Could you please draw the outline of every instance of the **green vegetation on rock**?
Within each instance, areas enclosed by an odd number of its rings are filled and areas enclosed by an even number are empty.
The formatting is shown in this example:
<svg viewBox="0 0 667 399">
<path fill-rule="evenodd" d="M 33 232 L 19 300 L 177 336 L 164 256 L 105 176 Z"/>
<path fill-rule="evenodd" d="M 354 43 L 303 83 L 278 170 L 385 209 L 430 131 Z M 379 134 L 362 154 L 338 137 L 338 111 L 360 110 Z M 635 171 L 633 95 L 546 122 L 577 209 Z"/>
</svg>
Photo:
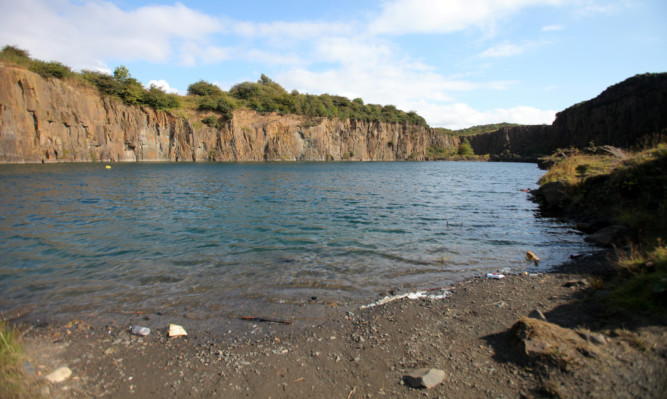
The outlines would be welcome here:
<svg viewBox="0 0 667 399">
<path fill-rule="evenodd" d="M 52 78 L 61 79 L 75 76 L 76 74 L 68 67 L 57 61 L 45 61 L 33 59 L 30 57 L 29 52 L 14 46 L 6 45 L 0 52 L 0 60 L 12 63 L 26 68 L 40 75 L 45 78 Z"/>
<path fill-rule="evenodd" d="M 618 224 L 627 227 L 638 240 L 656 239 L 665 236 L 667 226 L 664 222 L 667 218 L 667 144 L 661 144 L 656 147 L 629 155 L 624 159 L 610 155 L 585 154 L 578 150 L 571 150 L 567 153 L 562 152 L 555 163 L 540 181 L 542 194 L 556 187 L 560 194 L 556 200 L 545 199 L 549 207 L 569 213 L 580 214 L 612 224 Z"/>
<path fill-rule="evenodd" d="M 635 312 L 667 312 L 667 250 L 662 240 L 667 234 L 667 144 L 663 143 L 653 148 L 622 156 L 585 154 L 578 150 L 559 151 L 552 159 L 553 165 L 540 181 L 541 186 L 536 195 L 546 209 L 571 216 L 582 217 L 598 226 L 596 230 L 603 226 L 611 226 L 618 231 L 626 231 L 617 242 L 617 265 L 619 273 L 616 277 L 604 283 L 604 288 L 611 292 L 606 301 L 616 309 Z"/>
<path fill-rule="evenodd" d="M 440 134 L 463 137 L 493 132 L 505 127 L 518 126 L 518 124 L 509 123 L 503 122 L 503 123 L 480 125 L 474 126 L 467 128 L 455 130 L 444 128 L 434 128 L 434 130 Z"/>
</svg>

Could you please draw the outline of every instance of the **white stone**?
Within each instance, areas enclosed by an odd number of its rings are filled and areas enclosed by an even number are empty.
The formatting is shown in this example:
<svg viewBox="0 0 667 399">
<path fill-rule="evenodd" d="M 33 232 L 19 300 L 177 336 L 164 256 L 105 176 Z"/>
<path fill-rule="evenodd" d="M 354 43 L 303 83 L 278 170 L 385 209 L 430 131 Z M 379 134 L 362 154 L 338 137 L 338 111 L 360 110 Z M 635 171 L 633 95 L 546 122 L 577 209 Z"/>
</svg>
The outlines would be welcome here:
<svg viewBox="0 0 667 399">
<path fill-rule="evenodd" d="M 174 337 L 187 336 L 187 333 L 182 326 L 173 324 L 169 324 L 169 331 L 168 333 L 169 337 Z"/>
<path fill-rule="evenodd" d="M 59 383 L 64 381 L 70 377 L 72 373 L 71 369 L 67 367 L 60 367 L 45 377 L 49 382 L 54 383 Z"/>
</svg>

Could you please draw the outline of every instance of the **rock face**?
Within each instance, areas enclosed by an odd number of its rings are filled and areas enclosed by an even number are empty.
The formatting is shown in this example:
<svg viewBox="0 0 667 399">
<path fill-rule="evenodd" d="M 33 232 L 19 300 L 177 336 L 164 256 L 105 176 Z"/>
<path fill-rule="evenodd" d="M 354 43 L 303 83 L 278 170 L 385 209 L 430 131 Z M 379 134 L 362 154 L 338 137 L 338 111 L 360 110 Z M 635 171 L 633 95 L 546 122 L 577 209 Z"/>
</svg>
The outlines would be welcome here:
<svg viewBox="0 0 667 399">
<path fill-rule="evenodd" d="M 46 80 L 30 71 L 0 63 L 0 162 L 9 163 L 35 162 L 88 161 L 257 161 L 398 160 L 426 160 L 428 147 L 458 148 L 459 138 L 439 135 L 435 131 L 420 126 L 307 117 L 293 115 L 261 114 L 248 110 L 236 110 L 231 119 L 218 128 L 210 128 L 199 121 L 209 113 L 185 112 L 180 116 L 146 107 L 128 106 L 113 98 L 102 98 L 95 89 L 57 80 Z"/>
<path fill-rule="evenodd" d="M 521 126 L 505 127 L 493 132 L 470 137 L 470 142 L 476 154 L 487 154 L 510 157 L 511 154 L 527 157 L 537 157 L 553 153 L 559 148 L 575 147 L 584 148 L 592 143 L 598 146 L 609 145 L 624 148 L 657 142 L 667 137 L 667 73 L 637 75 L 610 87 L 595 98 L 572 106 L 558 113 L 552 125 Z"/>
</svg>

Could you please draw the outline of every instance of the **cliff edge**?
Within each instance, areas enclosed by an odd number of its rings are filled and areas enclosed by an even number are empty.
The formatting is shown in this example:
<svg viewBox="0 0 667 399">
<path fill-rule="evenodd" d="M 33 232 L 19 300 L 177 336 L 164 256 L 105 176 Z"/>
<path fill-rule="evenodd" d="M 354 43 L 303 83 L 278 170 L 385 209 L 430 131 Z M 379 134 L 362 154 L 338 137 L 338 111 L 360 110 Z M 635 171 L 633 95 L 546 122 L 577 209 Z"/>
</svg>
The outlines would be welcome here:
<svg viewBox="0 0 667 399">
<path fill-rule="evenodd" d="M 472 136 L 468 139 L 476 154 L 490 154 L 499 158 L 531 157 L 536 158 L 554 153 L 560 148 L 576 147 L 583 148 L 592 145 L 610 145 L 625 148 L 639 147 L 664 141 L 667 136 L 667 73 L 649 73 L 634 76 L 608 88 L 595 98 L 574 105 L 558 113 L 552 125 L 529 125 L 505 127 L 493 132 Z"/>
<path fill-rule="evenodd" d="M 230 118 L 218 127 L 210 127 L 201 123 L 202 118 L 213 113 L 181 109 L 175 112 L 157 111 L 149 107 L 127 106 L 117 99 L 100 95 L 95 88 L 64 80 L 46 79 L 25 69 L 0 63 L 0 162 L 4 163 L 142 161 L 329 161 L 350 160 L 373 161 L 426 160 L 428 147 L 458 148 L 459 138 L 441 135 L 426 127 L 406 124 L 318 118 L 295 115 L 262 114 L 249 110 L 235 110 Z"/>
</svg>

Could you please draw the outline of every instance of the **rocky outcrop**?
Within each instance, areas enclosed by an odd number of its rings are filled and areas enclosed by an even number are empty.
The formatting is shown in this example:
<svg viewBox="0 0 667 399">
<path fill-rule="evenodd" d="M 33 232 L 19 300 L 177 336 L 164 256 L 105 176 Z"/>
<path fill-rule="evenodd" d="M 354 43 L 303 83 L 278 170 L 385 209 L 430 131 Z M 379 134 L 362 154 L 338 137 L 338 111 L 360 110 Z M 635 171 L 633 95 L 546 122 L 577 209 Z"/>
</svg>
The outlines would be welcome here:
<svg viewBox="0 0 667 399">
<path fill-rule="evenodd" d="M 582 148 L 592 145 L 609 145 L 626 148 L 650 144 L 664 140 L 667 136 L 667 73 L 637 75 L 610 87 L 595 98 L 572 106 L 558 113 L 553 125 L 523 126 L 505 127 L 493 132 L 470 137 L 469 139 L 475 153 L 509 157 L 518 156 L 535 158 L 553 153 L 559 148 L 575 147 Z"/>
<path fill-rule="evenodd" d="M 31 162 L 90 161 L 260 161 L 395 160 L 427 160 L 427 148 L 458 148 L 458 138 L 440 135 L 428 128 L 412 125 L 305 117 L 296 115 L 261 114 L 248 110 L 236 110 L 231 118 L 215 129 L 199 122 L 208 114 L 180 109 L 179 115 L 147 108 L 128 106 L 116 99 L 100 96 L 95 88 L 57 80 L 47 80 L 25 69 L 0 64 L 0 162 L 11 163 Z"/>
</svg>

